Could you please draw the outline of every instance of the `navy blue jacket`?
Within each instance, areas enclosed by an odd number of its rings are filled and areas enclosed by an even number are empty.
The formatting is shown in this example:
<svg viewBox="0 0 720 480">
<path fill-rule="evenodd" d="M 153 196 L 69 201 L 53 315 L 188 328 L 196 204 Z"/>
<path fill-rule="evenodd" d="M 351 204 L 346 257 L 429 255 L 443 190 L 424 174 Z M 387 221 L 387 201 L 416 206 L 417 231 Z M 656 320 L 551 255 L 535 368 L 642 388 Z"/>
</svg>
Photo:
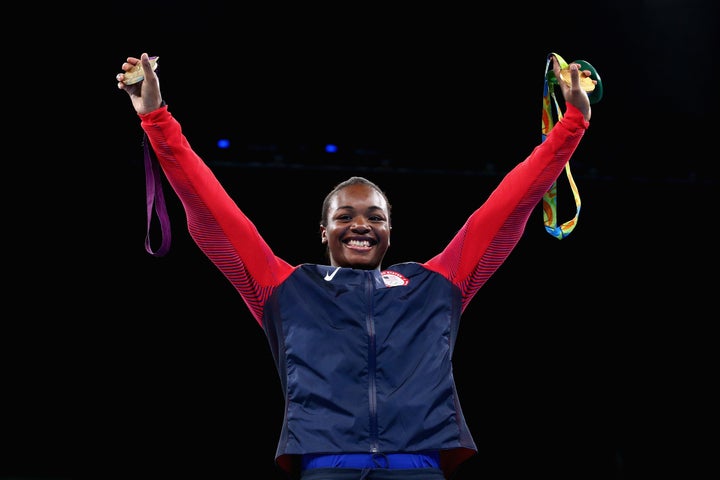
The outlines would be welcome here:
<svg viewBox="0 0 720 480">
<path fill-rule="evenodd" d="M 455 448 L 476 449 L 461 410 L 452 374 L 452 358 L 462 306 L 461 290 L 443 276 L 416 263 L 393 265 L 388 271 L 362 270 L 305 264 L 294 271 L 271 295 L 265 305 L 263 323 L 282 383 L 286 409 L 277 455 L 323 452 L 416 452 Z"/>
</svg>

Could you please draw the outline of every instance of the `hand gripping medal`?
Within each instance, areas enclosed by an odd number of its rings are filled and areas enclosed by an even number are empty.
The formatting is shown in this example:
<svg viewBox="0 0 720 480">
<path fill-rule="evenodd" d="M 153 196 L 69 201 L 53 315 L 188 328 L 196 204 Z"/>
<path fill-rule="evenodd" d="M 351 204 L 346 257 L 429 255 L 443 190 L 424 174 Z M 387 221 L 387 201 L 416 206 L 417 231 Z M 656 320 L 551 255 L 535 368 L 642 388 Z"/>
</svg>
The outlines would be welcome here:
<svg viewBox="0 0 720 480">
<path fill-rule="evenodd" d="M 130 85 L 138 83 L 144 79 L 144 73 L 141 62 L 139 62 L 130 69 L 124 73 L 124 78 L 123 83 L 126 85 Z M 149 58 L 151 65 L 153 71 L 156 70 L 159 57 L 155 56 Z"/>
<path fill-rule="evenodd" d="M 571 83 L 569 64 L 558 54 L 552 53 L 547 56 L 543 97 L 542 122 L 542 141 L 544 142 L 548 134 L 556 122 L 562 118 L 562 114 L 556 98 L 555 91 L 559 81 L 564 81 L 567 85 Z M 557 180 L 544 195 L 542 200 L 544 224 L 547 232 L 558 239 L 563 239 L 571 233 L 577 224 L 581 206 L 580 196 L 575 182 L 572 176 L 568 162 L 565 166 L 565 171 L 568 181 L 573 193 L 576 207 L 576 214 L 572 219 L 558 225 L 557 220 Z M 588 97 L 591 104 L 597 103 L 602 97 L 603 89 L 601 80 L 594 67 L 585 60 L 577 60 L 571 63 L 577 63 L 582 71 L 587 70 L 591 72 L 590 77 L 580 76 L 580 86 L 588 93 Z M 551 56 L 555 56 L 561 68 L 560 79 L 557 78 L 551 67 Z"/>
</svg>

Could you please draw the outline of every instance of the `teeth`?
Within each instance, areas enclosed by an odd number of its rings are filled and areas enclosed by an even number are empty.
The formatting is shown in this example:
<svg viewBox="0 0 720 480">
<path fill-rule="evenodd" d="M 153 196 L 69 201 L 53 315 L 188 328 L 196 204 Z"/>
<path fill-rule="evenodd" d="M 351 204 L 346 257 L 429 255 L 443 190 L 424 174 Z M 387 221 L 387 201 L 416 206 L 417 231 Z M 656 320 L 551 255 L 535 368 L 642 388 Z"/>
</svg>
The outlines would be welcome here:
<svg viewBox="0 0 720 480">
<path fill-rule="evenodd" d="M 367 240 L 362 241 L 354 240 L 350 240 L 348 243 L 348 244 L 353 246 L 368 247 L 370 246 L 370 242 Z"/>
</svg>

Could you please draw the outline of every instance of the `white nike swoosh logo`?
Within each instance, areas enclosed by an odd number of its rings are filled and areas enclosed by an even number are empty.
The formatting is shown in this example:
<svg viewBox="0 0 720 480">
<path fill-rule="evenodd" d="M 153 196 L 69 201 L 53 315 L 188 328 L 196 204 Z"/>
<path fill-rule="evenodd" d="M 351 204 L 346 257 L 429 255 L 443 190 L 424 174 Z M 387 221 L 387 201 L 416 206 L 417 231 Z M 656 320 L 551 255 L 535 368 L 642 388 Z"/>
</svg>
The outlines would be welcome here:
<svg viewBox="0 0 720 480">
<path fill-rule="evenodd" d="M 332 273 L 333 274 L 327 273 L 326 274 L 324 278 L 325 281 L 331 281 L 339 270 L 340 270 L 341 267 L 337 267 Z"/>
</svg>

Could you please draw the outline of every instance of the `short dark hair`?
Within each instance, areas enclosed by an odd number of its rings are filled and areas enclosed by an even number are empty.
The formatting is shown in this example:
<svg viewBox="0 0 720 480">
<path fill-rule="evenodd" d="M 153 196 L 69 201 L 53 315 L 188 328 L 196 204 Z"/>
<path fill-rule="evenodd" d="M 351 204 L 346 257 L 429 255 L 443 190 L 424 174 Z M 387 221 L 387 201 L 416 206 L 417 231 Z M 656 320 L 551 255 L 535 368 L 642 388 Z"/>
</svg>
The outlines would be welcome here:
<svg viewBox="0 0 720 480">
<path fill-rule="evenodd" d="M 378 185 L 364 177 L 358 176 L 353 176 L 336 185 L 327 195 L 322 203 L 322 207 L 320 225 L 322 227 L 327 226 L 328 222 L 329 207 L 331 199 L 335 195 L 341 190 L 348 186 L 360 184 L 366 185 L 377 191 L 385 199 L 389 216 L 391 212 L 391 206 L 387 196 L 383 190 Z"/>
</svg>

